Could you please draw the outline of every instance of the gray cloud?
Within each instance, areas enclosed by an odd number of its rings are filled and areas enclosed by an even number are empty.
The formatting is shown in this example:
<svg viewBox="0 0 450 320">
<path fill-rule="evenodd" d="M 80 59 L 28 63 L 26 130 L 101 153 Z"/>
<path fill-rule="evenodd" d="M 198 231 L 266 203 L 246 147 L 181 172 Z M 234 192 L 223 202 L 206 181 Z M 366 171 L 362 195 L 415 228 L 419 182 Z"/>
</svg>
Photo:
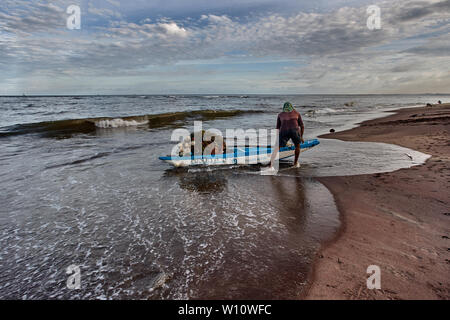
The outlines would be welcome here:
<svg viewBox="0 0 450 320">
<path fill-rule="evenodd" d="M 3 32 L 7 32 L 21 36 L 29 36 L 41 32 L 59 33 L 65 26 L 66 17 L 64 8 L 57 5 L 62 3 L 58 1 L 50 2 L 24 2 L 18 1 L 13 4 L 6 0 L 6 3 L 2 3 L 2 5 L 6 5 L 13 6 L 13 10 L 5 13 L 0 11 L 0 21 L 2 21 L 1 29 Z"/>
<path fill-rule="evenodd" d="M 420 46 L 409 49 L 403 52 L 414 54 L 417 55 L 425 56 L 438 57 L 436 56 L 444 57 L 448 57 L 450 50 L 450 42 L 444 43 L 430 44 L 428 45 Z"/>
<path fill-rule="evenodd" d="M 423 7 L 417 7 L 419 8 L 414 8 L 406 11 L 406 12 L 402 14 L 397 18 L 401 21 L 406 21 L 415 20 L 426 16 L 434 12 L 431 8 Z"/>
<path fill-rule="evenodd" d="M 416 2 L 414 1 L 408 2 L 398 8 L 396 14 L 392 17 L 401 22 L 412 22 L 416 20 L 421 19 L 427 16 L 435 14 L 441 16 L 446 12 L 450 12 L 450 0 L 445 0 L 438 2 L 432 2 L 422 1 Z"/>
</svg>

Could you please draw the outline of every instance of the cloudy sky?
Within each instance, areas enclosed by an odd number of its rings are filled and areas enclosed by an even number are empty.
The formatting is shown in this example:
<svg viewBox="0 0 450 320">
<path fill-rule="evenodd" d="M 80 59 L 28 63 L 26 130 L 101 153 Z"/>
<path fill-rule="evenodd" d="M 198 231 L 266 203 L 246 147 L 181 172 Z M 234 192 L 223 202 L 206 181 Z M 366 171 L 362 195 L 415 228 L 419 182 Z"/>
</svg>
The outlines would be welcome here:
<svg viewBox="0 0 450 320">
<path fill-rule="evenodd" d="M 398 0 L 381 1 L 351 0 L 220 0 L 52 0 L 0 0 L 0 95 L 27 94 L 132 94 L 187 93 L 439 93 L 450 92 L 450 0 L 428 0 L 420 1 Z M 81 30 L 67 29 L 67 7 L 77 4 L 81 10 Z M 378 5 L 381 10 L 381 29 L 369 30 L 367 23 L 369 5 Z"/>
</svg>

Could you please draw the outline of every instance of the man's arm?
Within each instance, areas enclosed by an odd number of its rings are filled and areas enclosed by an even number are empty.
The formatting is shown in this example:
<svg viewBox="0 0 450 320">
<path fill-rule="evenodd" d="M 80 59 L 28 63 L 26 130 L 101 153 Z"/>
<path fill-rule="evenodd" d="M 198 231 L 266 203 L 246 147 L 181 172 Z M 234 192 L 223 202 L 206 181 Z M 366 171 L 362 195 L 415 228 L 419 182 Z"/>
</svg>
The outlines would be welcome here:
<svg viewBox="0 0 450 320">
<path fill-rule="evenodd" d="M 276 129 L 278 129 L 279 130 L 281 126 L 281 121 L 279 115 L 277 118 L 277 122 Z"/>
</svg>

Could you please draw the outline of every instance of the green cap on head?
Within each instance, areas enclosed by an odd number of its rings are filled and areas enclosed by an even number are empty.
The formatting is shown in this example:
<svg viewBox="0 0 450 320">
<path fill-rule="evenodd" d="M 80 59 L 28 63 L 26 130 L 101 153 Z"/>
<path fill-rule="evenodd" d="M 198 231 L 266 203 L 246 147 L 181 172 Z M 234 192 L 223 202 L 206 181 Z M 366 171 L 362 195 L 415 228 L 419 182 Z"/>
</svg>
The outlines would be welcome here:
<svg viewBox="0 0 450 320">
<path fill-rule="evenodd" d="M 283 112 L 290 112 L 294 110 L 294 109 L 291 103 L 290 102 L 286 102 L 283 107 Z"/>
</svg>

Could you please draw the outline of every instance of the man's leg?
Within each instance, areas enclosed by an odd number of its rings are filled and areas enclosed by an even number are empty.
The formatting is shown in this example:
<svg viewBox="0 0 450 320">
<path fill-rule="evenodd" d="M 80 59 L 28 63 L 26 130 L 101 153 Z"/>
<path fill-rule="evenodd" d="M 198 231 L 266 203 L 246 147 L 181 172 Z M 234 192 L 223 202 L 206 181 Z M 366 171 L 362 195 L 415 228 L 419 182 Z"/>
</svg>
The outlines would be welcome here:
<svg viewBox="0 0 450 320">
<path fill-rule="evenodd" d="M 294 165 L 297 165 L 300 153 L 300 144 L 295 144 L 295 158 Z"/>
<path fill-rule="evenodd" d="M 277 156 L 278 156 L 279 151 L 280 147 L 279 148 L 279 143 L 276 143 L 276 144 L 273 149 L 275 150 L 272 153 L 270 163 L 270 167 L 273 167 L 275 161 Z"/>
<path fill-rule="evenodd" d="M 294 165 L 295 167 L 299 167 L 298 161 L 300 153 L 300 144 L 301 144 L 303 140 L 299 131 L 298 130 L 294 132 L 293 132 L 291 137 L 293 142 L 295 146 L 295 156 Z"/>
<path fill-rule="evenodd" d="M 273 150 L 270 161 L 270 165 L 268 169 L 262 170 L 261 170 L 260 174 L 263 175 L 276 175 L 278 171 L 279 168 L 278 157 L 280 147 L 280 143 L 279 139 L 277 139 L 275 145 L 274 147 L 273 145 Z M 275 166 L 276 163 L 276 168 Z"/>
<path fill-rule="evenodd" d="M 275 141 L 275 145 L 273 148 L 273 150 L 270 161 L 270 167 L 273 168 L 275 160 L 277 160 L 277 157 L 281 148 L 285 146 L 286 142 L 284 137 L 282 133 L 278 131 L 276 140 Z"/>
</svg>

